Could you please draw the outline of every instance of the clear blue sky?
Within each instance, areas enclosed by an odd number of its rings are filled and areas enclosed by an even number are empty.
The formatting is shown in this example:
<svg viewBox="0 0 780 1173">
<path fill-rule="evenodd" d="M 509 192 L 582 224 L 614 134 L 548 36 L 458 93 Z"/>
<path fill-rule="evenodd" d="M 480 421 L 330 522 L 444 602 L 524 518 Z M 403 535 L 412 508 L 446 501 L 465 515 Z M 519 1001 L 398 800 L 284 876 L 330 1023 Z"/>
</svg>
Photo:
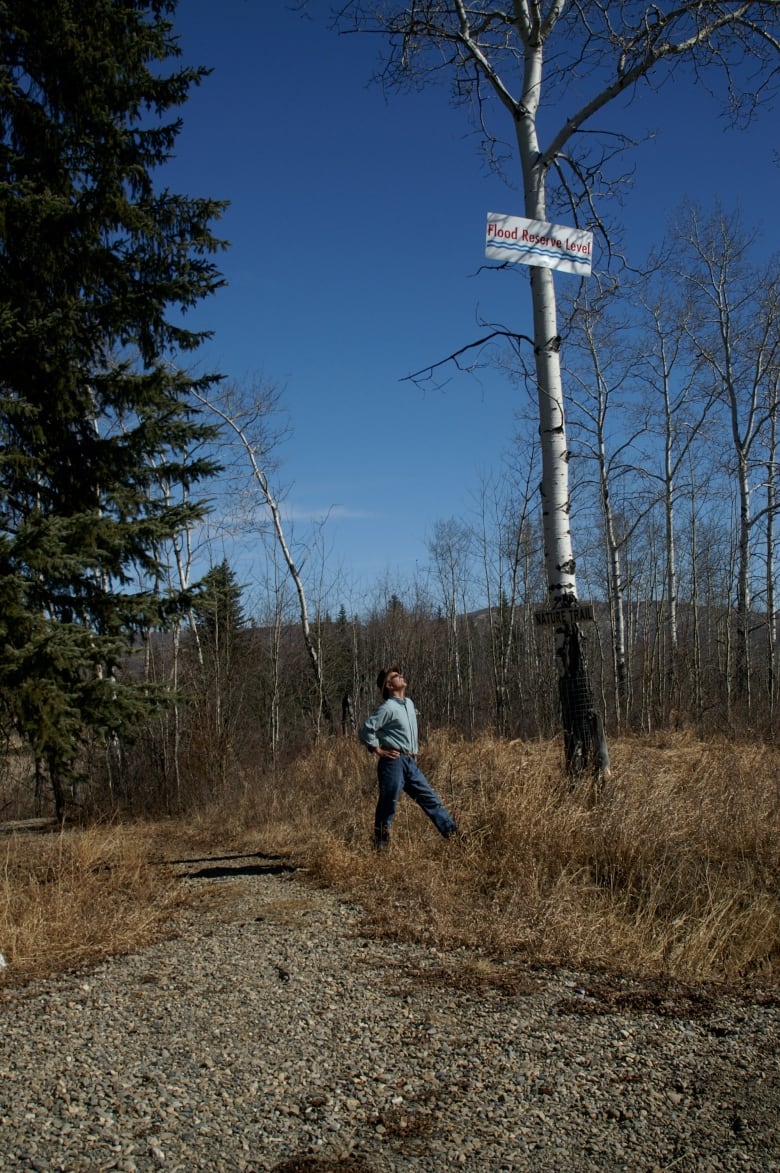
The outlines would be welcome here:
<svg viewBox="0 0 780 1173">
<path fill-rule="evenodd" d="M 410 575 L 427 561 L 427 544 L 436 520 L 471 516 L 482 475 L 501 470 L 522 393 L 497 371 L 453 377 L 444 390 L 424 393 L 402 378 L 481 335 L 480 317 L 530 334 L 530 298 L 525 275 L 482 271 L 486 212 L 523 213 L 519 191 L 486 171 L 464 110 L 451 110 L 445 86 L 387 99 L 369 80 L 381 45 L 371 36 L 339 36 L 328 27 L 326 0 L 312 0 L 308 20 L 275 0 L 182 0 L 176 20 L 186 63 L 208 65 L 214 71 L 183 108 L 184 128 L 164 180 L 175 190 L 232 202 L 219 230 L 232 244 L 218 260 L 229 284 L 197 311 L 192 324 L 213 329 L 214 338 L 201 353 L 203 364 L 241 382 L 257 375 L 281 387 L 292 433 L 277 453 L 298 533 L 304 535 L 307 519 L 331 514 L 326 530 L 330 569 L 358 586 Z M 636 183 L 623 211 L 628 255 L 641 263 L 649 246 L 660 241 L 667 218 L 686 196 L 705 204 L 740 205 L 749 224 L 764 223 L 768 251 L 777 249 L 777 130 L 768 112 L 747 135 L 725 129 L 712 98 L 690 84 L 668 86 L 631 108 L 657 136 L 632 155 Z M 242 553 L 239 578 L 253 571 Z"/>
</svg>

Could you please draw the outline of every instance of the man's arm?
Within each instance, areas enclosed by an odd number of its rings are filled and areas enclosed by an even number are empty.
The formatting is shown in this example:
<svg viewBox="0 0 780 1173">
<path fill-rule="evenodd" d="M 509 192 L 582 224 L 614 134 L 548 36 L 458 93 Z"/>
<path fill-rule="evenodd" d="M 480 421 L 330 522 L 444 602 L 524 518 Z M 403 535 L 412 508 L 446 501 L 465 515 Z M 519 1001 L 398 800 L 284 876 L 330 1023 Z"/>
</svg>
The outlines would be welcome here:
<svg viewBox="0 0 780 1173">
<path fill-rule="evenodd" d="M 370 753 L 375 754 L 379 748 L 378 732 L 386 722 L 387 718 L 387 714 L 384 705 L 381 705 L 370 715 L 360 728 L 358 735 L 360 741 L 367 749 Z"/>
</svg>

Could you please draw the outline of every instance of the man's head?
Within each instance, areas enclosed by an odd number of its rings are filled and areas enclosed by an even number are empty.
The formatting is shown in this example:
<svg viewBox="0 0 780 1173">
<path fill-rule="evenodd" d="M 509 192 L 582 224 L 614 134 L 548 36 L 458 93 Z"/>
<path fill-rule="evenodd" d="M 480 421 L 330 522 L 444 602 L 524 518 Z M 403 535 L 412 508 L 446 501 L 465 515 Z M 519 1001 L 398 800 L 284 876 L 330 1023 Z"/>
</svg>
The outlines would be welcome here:
<svg viewBox="0 0 780 1173">
<path fill-rule="evenodd" d="M 382 694 L 383 699 L 405 689 L 406 682 L 400 669 L 396 664 L 389 668 L 380 670 L 377 677 L 377 686 Z"/>
</svg>

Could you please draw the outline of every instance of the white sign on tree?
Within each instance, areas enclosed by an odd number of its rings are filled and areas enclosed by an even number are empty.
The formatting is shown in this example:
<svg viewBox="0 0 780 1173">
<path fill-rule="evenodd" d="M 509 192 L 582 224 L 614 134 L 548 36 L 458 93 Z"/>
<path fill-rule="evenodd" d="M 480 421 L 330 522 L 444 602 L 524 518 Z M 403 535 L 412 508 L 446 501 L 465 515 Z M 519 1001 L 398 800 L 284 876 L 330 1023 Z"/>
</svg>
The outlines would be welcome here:
<svg viewBox="0 0 780 1173">
<path fill-rule="evenodd" d="M 502 261 L 519 262 L 587 276 L 591 271 L 593 237 L 591 232 L 524 218 L 489 212 L 487 218 L 485 256 L 491 259 Z"/>
</svg>

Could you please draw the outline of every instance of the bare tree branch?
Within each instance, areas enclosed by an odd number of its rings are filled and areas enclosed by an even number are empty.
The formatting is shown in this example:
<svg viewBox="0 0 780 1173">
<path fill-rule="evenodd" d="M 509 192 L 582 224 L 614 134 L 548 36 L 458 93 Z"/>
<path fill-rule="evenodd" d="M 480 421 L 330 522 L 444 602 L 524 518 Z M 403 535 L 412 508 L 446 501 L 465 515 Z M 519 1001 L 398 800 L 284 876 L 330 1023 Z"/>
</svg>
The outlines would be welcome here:
<svg viewBox="0 0 780 1173">
<path fill-rule="evenodd" d="M 522 342 L 526 342 L 533 346 L 535 341 L 529 336 L 501 329 L 495 329 L 485 337 L 474 341 L 460 348 L 444 358 L 430 365 L 404 377 L 402 381 L 410 381 L 417 384 L 430 380 L 435 370 L 452 362 L 458 370 L 464 371 L 470 369 L 459 362 L 461 356 L 469 351 L 483 347 L 495 338 L 503 337 L 518 345 Z"/>
</svg>

